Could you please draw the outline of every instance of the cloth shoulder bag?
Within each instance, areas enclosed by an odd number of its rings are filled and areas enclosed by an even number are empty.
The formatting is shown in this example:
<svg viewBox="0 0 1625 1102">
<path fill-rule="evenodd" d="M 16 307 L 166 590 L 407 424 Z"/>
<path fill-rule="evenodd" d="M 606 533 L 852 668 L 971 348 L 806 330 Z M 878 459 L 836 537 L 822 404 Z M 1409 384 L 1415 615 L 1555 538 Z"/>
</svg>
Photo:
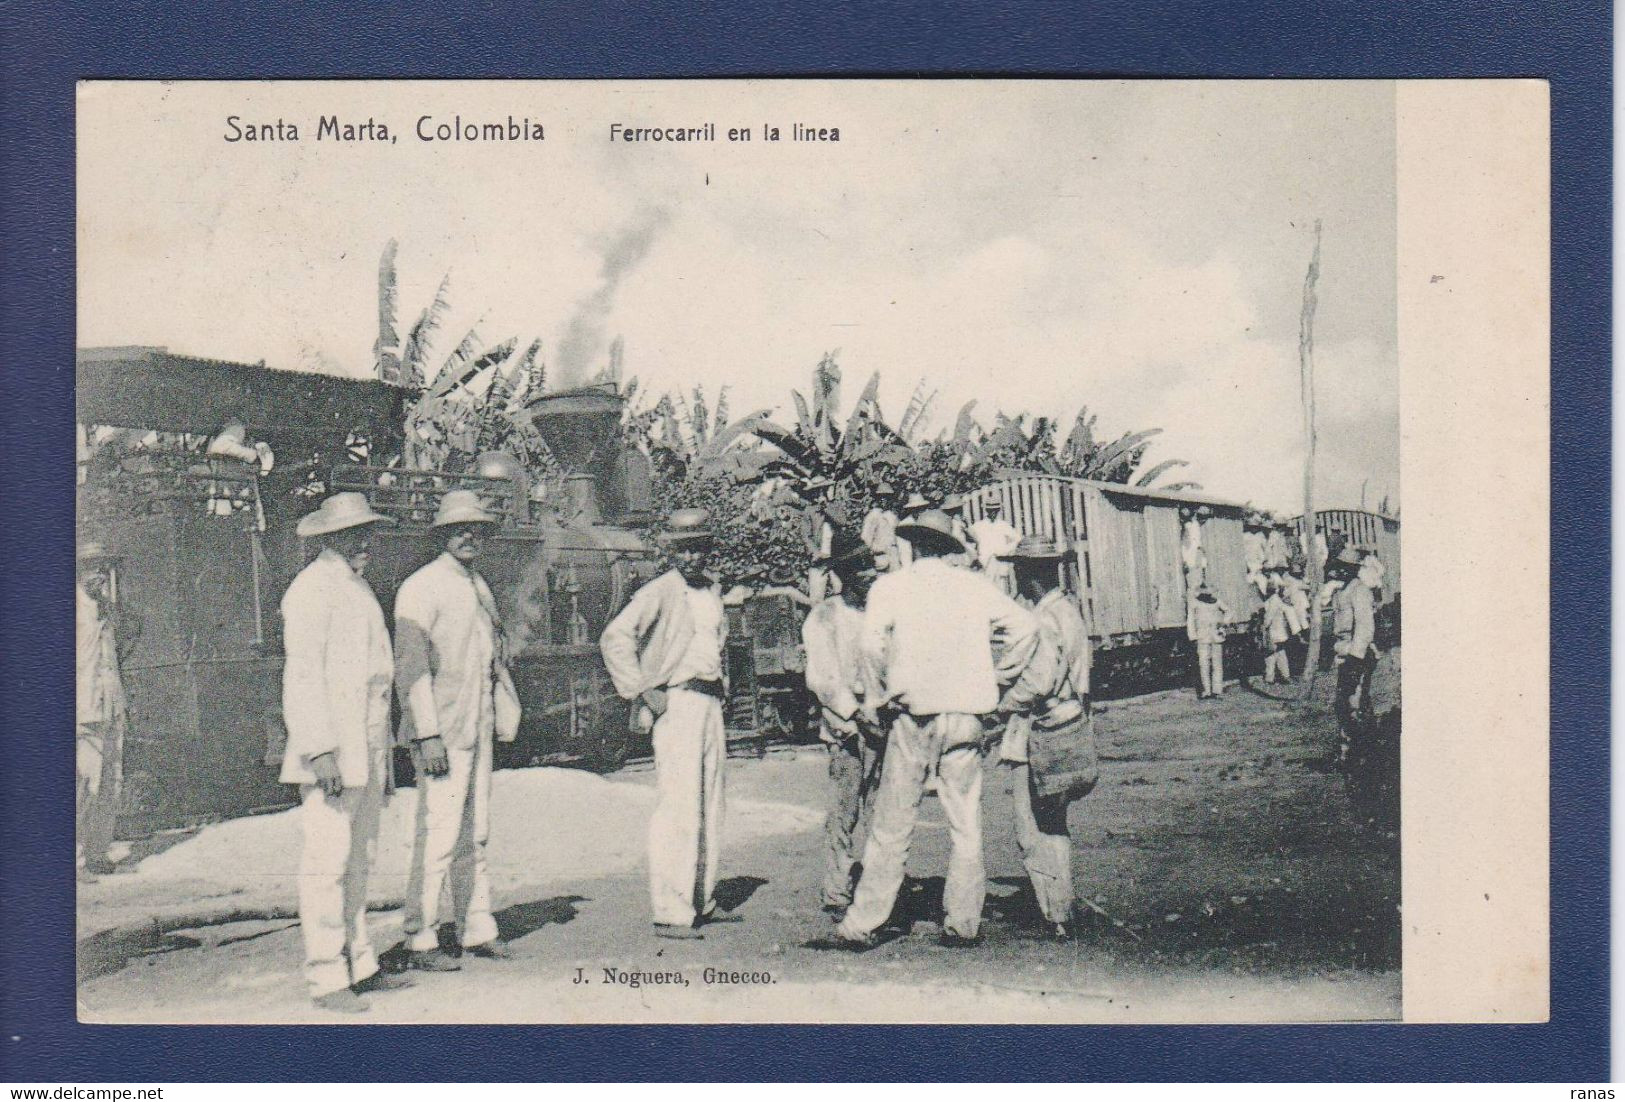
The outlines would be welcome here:
<svg viewBox="0 0 1625 1102">
<path fill-rule="evenodd" d="M 1033 719 L 1028 740 L 1028 756 L 1034 788 L 1038 796 L 1063 797 L 1069 801 L 1085 797 L 1097 786 L 1100 773 L 1099 757 L 1091 717 L 1080 700 L 1070 696 Z"/>
</svg>

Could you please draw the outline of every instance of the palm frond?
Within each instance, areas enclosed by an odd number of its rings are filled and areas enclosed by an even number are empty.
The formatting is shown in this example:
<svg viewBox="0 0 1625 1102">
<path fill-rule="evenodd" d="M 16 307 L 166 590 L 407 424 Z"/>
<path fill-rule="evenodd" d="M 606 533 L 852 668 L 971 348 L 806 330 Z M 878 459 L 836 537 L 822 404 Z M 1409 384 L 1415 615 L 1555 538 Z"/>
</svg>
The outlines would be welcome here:
<svg viewBox="0 0 1625 1102">
<path fill-rule="evenodd" d="M 396 264 L 398 242 L 392 238 L 386 244 L 380 258 L 378 274 L 378 336 L 374 347 L 376 376 L 386 382 L 397 382 L 400 374 L 399 337 L 397 327 L 398 290 Z"/>
<path fill-rule="evenodd" d="M 702 386 L 696 386 L 693 393 L 693 399 L 688 411 L 689 426 L 695 447 L 703 446 L 708 436 L 710 427 L 710 418 Z"/>
<path fill-rule="evenodd" d="M 422 312 L 414 326 L 402 359 L 402 372 L 407 385 L 414 388 L 422 388 L 427 377 L 426 366 L 432 354 L 433 339 L 436 332 L 441 326 L 450 308 L 449 299 L 450 273 L 441 281 L 431 305 Z"/>
<path fill-rule="evenodd" d="M 857 431 L 866 418 L 873 420 L 878 418 L 876 399 L 880 377 L 876 371 L 871 376 L 849 416 L 843 434 L 843 438 L 849 438 Z"/>
<path fill-rule="evenodd" d="M 898 426 L 898 433 L 906 440 L 912 440 L 937 394 L 934 390 L 928 393 L 926 389 L 927 383 L 922 379 L 914 390 L 904 414 Z"/>
<path fill-rule="evenodd" d="M 482 343 L 476 326 L 470 329 L 442 365 L 428 393 L 429 398 L 437 398 L 449 392 L 457 383 L 463 371 Z"/>
<path fill-rule="evenodd" d="M 1090 463 L 1091 473 L 1087 477 L 1106 479 L 1115 467 L 1126 460 L 1132 461 L 1132 455 L 1152 437 L 1162 432 L 1161 427 L 1135 432 L 1126 433 L 1111 444 L 1105 447 Z"/>
<path fill-rule="evenodd" d="M 704 460 L 718 457 L 743 436 L 755 433 L 759 427 L 772 424 L 767 419 L 772 410 L 762 409 L 718 429 L 700 451 L 700 458 Z"/>
<path fill-rule="evenodd" d="M 953 439 L 956 444 L 965 445 L 970 444 L 973 435 L 978 426 L 973 414 L 977 401 L 973 399 L 965 404 L 958 413 L 953 432 Z"/>
<path fill-rule="evenodd" d="M 1170 470 L 1180 467 L 1189 466 L 1188 461 L 1181 459 L 1168 459 L 1157 464 L 1150 469 L 1136 478 L 1134 482 L 1135 487 L 1151 488 L 1160 476 Z"/>
<path fill-rule="evenodd" d="M 832 426 L 839 403 L 841 372 L 833 353 L 826 353 L 820 361 L 815 371 L 814 382 L 814 410 L 817 426 Z"/>
<path fill-rule="evenodd" d="M 513 353 L 517 345 L 517 337 L 499 343 L 469 362 L 460 376 L 452 384 L 451 391 L 465 386 L 484 371 L 493 369 L 493 378 L 500 373 L 500 367 Z"/>
<path fill-rule="evenodd" d="M 500 403 L 506 408 L 522 409 L 531 398 L 537 359 L 542 343 L 537 337 L 518 358 L 512 361 L 504 374 L 505 383 Z M 493 395 L 493 401 L 499 400 Z"/>
<path fill-rule="evenodd" d="M 414 389 L 421 389 L 424 384 L 422 365 L 427 355 L 425 334 L 428 328 L 429 310 L 425 308 L 411 327 L 403 350 L 401 366 L 401 381 L 404 386 Z"/>
<path fill-rule="evenodd" d="M 791 395 L 797 415 L 796 432 L 810 444 L 816 437 L 816 428 L 806 400 L 798 391 L 792 390 Z"/>
</svg>

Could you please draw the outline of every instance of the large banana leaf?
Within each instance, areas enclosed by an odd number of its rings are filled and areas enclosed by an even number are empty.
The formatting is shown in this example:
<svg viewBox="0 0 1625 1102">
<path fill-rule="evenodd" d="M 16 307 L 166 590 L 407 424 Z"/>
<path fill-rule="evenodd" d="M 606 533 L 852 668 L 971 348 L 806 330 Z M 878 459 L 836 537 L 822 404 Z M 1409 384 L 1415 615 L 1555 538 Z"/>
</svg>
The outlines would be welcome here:
<svg viewBox="0 0 1625 1102">
<path fill-rule="evenodd" d="M 914 391 L 903 416 L 897 428 L 898 433 L 904 440 L 912 441 L 922 427 L 931 405 L 937 396 L 937 391 L 926 392 L 926 382 L 922 379 Z"/>
<path fill-rule="evenodd" d="M 398 349 L 399 337 L 397 330 L 397 284 L 396 261 L 398 242 L 391 238 L 387 243 L 380 258 L 378 277 L 378 336 L 374 348 L 376 370 L 379 378 L 392 382 L 398 381 L 393 377 L 399 372 L 400 362 Z"/>
<path fill-rule="evenodd" d="M 809 473 L 818 457 L 816 448 L 797 434 L 769 421 L 765 421 L 753 427 L 751 431 L 764 441 L 779 449 L 801 473 Z"/>
<path fill-rule="evenodd" d="M 706 460 L 718 457 L 743 436 L 755 433 L 758 427 L 772 424 L 768 419 L 771 409 L 762 409 L 723 427 L 708 440 L 700 452 L 700 460 Z"/>
<path fill-rule="evenodd" d="M 973 399 L 965 404 L 958 413 L 953 432 L 953 440 L 956 444 L 965 445 L 970 445 L 974 433 L 978 427 L 973 415 L 977 402 Z"/>
<path fill-rule="evenodd" d="M 1122 461 L 1129 458 L 1134 451 L 1142 446 L 1152 437 L 1162 432 L 1161 427 L 1135 432 L 1126 433 L 1102 451 L 1090 464 L 1091 473 L 1087 477 L 1103 478 Z"/>
<path fill-rule="evenodd" d="M 876 400 L 880 378 L 879 373 L 875 372 L 871 376 L 847 420 L 843 435 L 843 439 L 850 439 L 867 417 L 874 420 L 874 404 Z"/>
<path fill-rule="evenodd" d="M 1134 485 L 1138 487 L 1147 488 L 1151 487 L 1160 476 L 1168 471 L 1178 467 L 1188 466 L 1188 462 L 1182 459 L 1168 459 L 1159 463 L 1135 479 Z"/>
<path fill-rule="evenodd" d="M 429 399 L 438 398 L 449 392 L 456 385 L 464 369 L 471 360 L 482 343 L 477 326 L 471 328 L 444 362 L 428 392 Z"/>
<path fill-rule="evenodd" d="M 413 388 L 422 388 L 426 378 L 426 365 L 432 353 L 432 343 L 435 332 L 440 328 L 449 309 L 449 293 L 450 277 L 449 272 L 443 279 L 430 306 L 422 312 L 414 326 L 402 359 L 402 370 L 407 385 Z"/>
<path fill-rule="evenodd" d="M 510 338 L 493 347 L 469 362 L 448 388 L 448 392 L 462 388 L 484 371 L 499 368 L 501 364 L 511 356 L 517 345 L 517 338 Z"/>
</svg>

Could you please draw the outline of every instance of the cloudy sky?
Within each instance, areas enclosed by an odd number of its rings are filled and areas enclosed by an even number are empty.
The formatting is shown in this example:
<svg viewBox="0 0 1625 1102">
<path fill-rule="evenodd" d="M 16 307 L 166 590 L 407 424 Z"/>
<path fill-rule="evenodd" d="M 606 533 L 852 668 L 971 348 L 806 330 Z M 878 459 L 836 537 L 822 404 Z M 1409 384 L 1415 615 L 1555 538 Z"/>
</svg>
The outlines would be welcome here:
<svg viewBox="0 0 1625 1102">
<path fill-rule="evenodd" d="M 878 370 L 883 408 L 896 418 L 921 379 L 936 391 L 939 427 L 973 398 L 984 421 L 1000 409 L 1070 419 L 1087 404 L 1106 433 L 1162 426 L 1147 462 L 1179 456 L 1209 492 L 1285 510 L 1302 507 L 1302 440 L 1297 326 L 1315 218 L 1325 226 L 1316 337 L 1321 503 L 1398 502 L 1394 92 L 1390 83 L 842 82 L 807 83 L 84 85 L 79 101 L 79 332 L 81 345 L 151 344 L 198 355 L 362 376 L 371 370 L 378 256 L 388 238 L 398 239 L 402 331 L 449 271 L 453 317 L 436 345 L 442 354 L 473 324 L 488 341 L 541 338 L 553 381 L 600 366 L 613 336 L 625 337 L 627 373 L 652 390 L 728 387 L 732 409 L 786 408 L 824 351 L 837 351 L 850 398 Z M 432 122 L 530 118 L 546 126 L 544 142 L 421 142 L 414 132 L 422 115 Z M 715 143 L 610 143 L 612 122 L 629 127 L 717 125 Z M 315 139 L 318 118 L 387 122 L 395 143 L 344 144 Z M 228 117 L 298 126 L 298 142 L 226 142 Z M 840 143 L 791 142 L 794 122 L 840 129 Z M 729 127 L 751 127 L 751 143 L 726 142 Z M 782 142 L 763 142 L 763 124 L 781 127 Z"/>
</svg>

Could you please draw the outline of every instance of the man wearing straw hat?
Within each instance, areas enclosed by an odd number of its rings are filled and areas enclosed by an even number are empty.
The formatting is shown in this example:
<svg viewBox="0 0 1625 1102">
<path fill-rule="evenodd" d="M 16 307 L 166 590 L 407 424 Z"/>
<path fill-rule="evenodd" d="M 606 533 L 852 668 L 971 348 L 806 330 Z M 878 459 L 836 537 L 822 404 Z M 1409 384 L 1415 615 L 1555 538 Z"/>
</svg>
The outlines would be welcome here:
<svg viewBox="0 0 1625 1102">
<path fill-rule="evenodd" d="M 280 780 L 300 786 L 303 840 L 298 893 L 308 989 L 318 1008 L 350 1013 L 368 1009 L 362 993 L 405 986 L 406 980 L 381 974 L 366 925 L 367 880 L 389 773 L 389 726 L 392 649 L 383 613 L 363 573 L 369 561 L 372 526 L 393 521 L 373 511 L 362 493 L 335 493 L 297 523 L 298 535 L 318 541 L 321 551 L 296 577 L 282 600 L 285 656 L 283 710 L 288 736 Z"/>
<path fill-rule="evenodd" d="M 1037 654 L 1056 660 L 1031 663 L 1021 678 L 1038 682 L 1033 714 L 1012 715 L 1007 722 L 999 758 L 1013 766 L 1012 787 L 1016 841 L 1043 919 L 1054 937 L 1064 940 L 1072 936 L 1074 906 L 1071 841 L 1066 818 L 1071 800 L 1087 793 L 1098 778 L 1098 762 L 1089 712 L 1090 640 L 1080 609 L 1061 586 L 1060 569 L 1069 552 L 1050 537 L 1027 536 L 1006 557 L 1011 563 L 1020 598 L 1031 603 L 1046 645 Z"/>
<path fill-rule="evenodd" d="M 661 538 L 674 568 L 642 587 L 603 631 L 599 645 L 610 677 L 622 698 L 642 701 L 646 719 L 652 716 L 657 795 L 649 829 L 650 898 L 655 935 L 663 938 L 699 939 L 703 924 L 736 919 L 717 912 L 713 893 L 717 879 L 724 808 L 723 768 L 725 760 L 723 653 L 727 625 L 717 585 L 708 573 L 712 536 L 710 513 L 701 507 L 673 511 Z"/>
<path fill-rule="evenodd" d="M 1371 696 L 1371 683 L 1377 659 L 1375 645 L 1375 600 L 1364 569 L 1365 558 L 1354 548 L 1346 545 L 1326 563 L 1328 580 L 1341 583 L 1332 600 L 1335 660 L 1338 674 L 1335 702 L 1340 731 L 1338 760 L 1347 763 L 1353 741 L 1370 732 L 1374 723 Z"/>
<path fill-rule="evenodd" d="M 949 827 L 952 849 L 944 892 L 943 944 L 954 947 L 977 943 L 985 890 L 981 817 L 983 715 L 1022 703 L 1001 700 L 1000 688 L 1015 682 L 1039 645 L 1038 621 L 984 577 L 944 561 L 966 549 L 954 535 L 951 519 L 939 510 L 928 510 L 898 529 L 913 545 L 916 557 L 910 566 L 877 579 L 869 594 L 862 647 L 882 686 L 874 707 L 894 705 L 898 713 L 892 725 L 863 862 L 864 869 L 851 906 L 835 931 L 835 947 L 861 949 L 875 944 L 875 933 L 890 915 L 900 889 L 919 806 L 932 766 L 938 766 L 938 793 Z"/>
<path fill-rule="evenodd" d="M 829 557 L 822 562 L 841 583 L 840 592 L 814 605 L 804 621 L 801 634 L 805 652 L 805 683 L 820 703 L 820 739 L 828 746 L 832 801 L 826 820 L 827 859 L 821 899 L 826 912 L 844 911 L 852 901 L 852 873 L 856 861 L 855 838 L 861 820 L 871 807 L 884 742 L 884 732 L 862 712 L 875 694 L 869 665 L 864 659 L 861 646 L 866 598 L 876 575 L 876 557 L 859 537 L 839 530 L 835 533 Z"/>
<path fill-rule="evenodd" d="M 1006 593 L 1013 593 L 1010 563 L 1004 558 L 1019 542 L 1021 537 L 1017 529 L 1002 517 L 1003 503 L 997 495 L 990 493 L 985 500 L 983 518 L 970 525 L 969 534 L 975 545 L 975 558 L 977 566 Z"/>
<path fill-rule="evenodd" d="M 409 966 L 426 971 L 456 971 L 462 965 L 438 947 L 442 894 L 449 883 L 461 948 L 472 956 L 500 960 L 512 956 L 493 919 L 487 852 L 497 683 L 504 668 L 500 639 L 501 621 L 492 592 L 476 565 L 498 522 L 472 490 L 452 490 L 443 495 L 430 529 L 444 550 L 403 582 L 395 599 L 396 683 L 402 704 L 399 740 L 410 748 L 418 776 L 413 853 L 406 902 L 405 926 Z"/>
<path fill-rule="evenodd" d="M 125 700 L 117 641 L 118 619 L 113 580 L 118 557 L 98 541 L 85 541 L 77 548 L 76 609 L 76 824 L 84 879 L 113 870 L 107 855 L 116 827 L 125 713 Z"/>
</svg>

